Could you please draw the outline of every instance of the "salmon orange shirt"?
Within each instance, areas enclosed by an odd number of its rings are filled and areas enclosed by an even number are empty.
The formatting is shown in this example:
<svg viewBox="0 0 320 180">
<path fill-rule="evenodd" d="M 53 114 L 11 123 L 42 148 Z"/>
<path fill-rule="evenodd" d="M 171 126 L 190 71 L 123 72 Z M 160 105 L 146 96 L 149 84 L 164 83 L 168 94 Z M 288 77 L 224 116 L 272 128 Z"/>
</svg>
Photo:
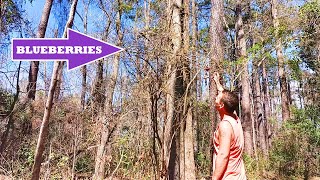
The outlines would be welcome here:
<svg viewBox="0 0 320 180">
<path fill-rule="evenodd" d="M 246 180 L 245 169 L 242 157 L 244 145 L 244 140 L 243 131 L 240 119 L 239 118 L 235 119 L 229 116 L 225 116 L 222 121 L 228 121 L 231 125 L 233 129 L 234 133 L 234 137 L 231 143 L 230 149 L 229 160 L 224 174 L 222 178 L 222 180 Z M 217 155 L 219 151 L 219 146 L 218 127 L 214 134 L 214 145 L 213 166 L 213 171 L 215 168 L 215 160 Z"/>
</svg>

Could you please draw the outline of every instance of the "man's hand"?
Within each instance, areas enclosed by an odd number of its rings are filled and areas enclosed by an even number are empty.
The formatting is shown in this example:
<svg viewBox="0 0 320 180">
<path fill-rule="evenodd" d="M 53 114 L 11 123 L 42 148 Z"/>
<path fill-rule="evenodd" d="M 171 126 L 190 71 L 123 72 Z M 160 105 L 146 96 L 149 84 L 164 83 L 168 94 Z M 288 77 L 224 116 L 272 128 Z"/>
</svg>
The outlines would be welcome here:
<svg viewBox="0 0 320 180">
<path fill-rule="evenodd" d="M 218 72 L 214 72 L 213 77 L 214 80 L 217 86 L 217 90 L 221 92 L 225 89 L 223 87 L 220 83 L 220 76 Z"/>
<path fill-rule="evenodd" d="M 220 76 L 218 72 L 214 72 L 213 76 L 213 80 L 214 79 L 216 83 L 220 81 Z"/>
</svg>

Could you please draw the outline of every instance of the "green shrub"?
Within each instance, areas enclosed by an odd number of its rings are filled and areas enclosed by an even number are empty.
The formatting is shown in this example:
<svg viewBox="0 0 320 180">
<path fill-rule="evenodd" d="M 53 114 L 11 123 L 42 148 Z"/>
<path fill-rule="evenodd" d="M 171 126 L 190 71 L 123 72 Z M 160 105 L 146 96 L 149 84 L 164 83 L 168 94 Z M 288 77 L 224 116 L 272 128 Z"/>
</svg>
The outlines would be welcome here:
<svg viewBox="0 0 320 180">
<path fill-rule="evenodd" d="M 320 157 L 319 153 L 320 147 L 320 128 L 319 111 L 319 107 L 313 107 L 309 106 L 304 109 L 293 109 L 294 118 L 283 124 L 283 127 L 281 128 L 277 137 L 272 144 L 272 149 L 270 153 L 270 169 L 276 172 L 281 179 L 299 179 L 303 178 L 308 179 L 310 176 L 319 174 L 320 164 L 319 166 Z"/>
<path fill-rule="evenodd" d="M 77 159 L 75 167 L 75 171 L 78 173 L 93 172 L 94 170 L 94 160 L 90 157 L 91 156 L 86 154 L 86 155 L 83 156 Z"/>
<path fill-rule="evenodd" d="M 22 148 L 18 151 L 19 155 L 19 159 L 24 162 L 26 167 L 28 167 L 32 166 L 33 162 L 34 162 L 34 158 L 35 152 L 33 148 L 28 148 L 24 147 Z"/>
</svg>

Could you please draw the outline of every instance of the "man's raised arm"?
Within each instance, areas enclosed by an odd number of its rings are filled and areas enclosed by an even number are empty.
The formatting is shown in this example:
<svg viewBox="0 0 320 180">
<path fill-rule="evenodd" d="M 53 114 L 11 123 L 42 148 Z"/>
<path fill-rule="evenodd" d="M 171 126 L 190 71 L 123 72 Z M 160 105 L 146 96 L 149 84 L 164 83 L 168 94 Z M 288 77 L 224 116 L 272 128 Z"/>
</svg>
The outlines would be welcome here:
<svg viewBox="0 0 320 180">
<path fill-rule="evenodd" d="M 220 76 L 218 72 L 215 72 L 213 76 L 214 81 L 215 81 L 217 88 L 218 91 L 222 92 L 224 89 L 220 82 Z"/>
</svg>

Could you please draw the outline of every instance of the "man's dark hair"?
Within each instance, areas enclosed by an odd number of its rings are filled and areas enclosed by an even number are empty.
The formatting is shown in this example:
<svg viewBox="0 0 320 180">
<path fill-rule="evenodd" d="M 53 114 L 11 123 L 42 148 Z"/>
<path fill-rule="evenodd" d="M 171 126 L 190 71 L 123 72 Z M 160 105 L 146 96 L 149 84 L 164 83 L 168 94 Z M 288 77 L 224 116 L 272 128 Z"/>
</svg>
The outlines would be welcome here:
<svg viewBox="0 0 320 180">
<path fill-rule="evenodd" d="M 222 91 L 223 95 L 221 101 L 223 102 L 225 109 L 228 113 L 234 113 L 232 112 L 236 111 L 238 116 L 239 111 L 239 101 L 238 96 L 234 93 L 228 90 L 224 90 Z"/>
</svg>

